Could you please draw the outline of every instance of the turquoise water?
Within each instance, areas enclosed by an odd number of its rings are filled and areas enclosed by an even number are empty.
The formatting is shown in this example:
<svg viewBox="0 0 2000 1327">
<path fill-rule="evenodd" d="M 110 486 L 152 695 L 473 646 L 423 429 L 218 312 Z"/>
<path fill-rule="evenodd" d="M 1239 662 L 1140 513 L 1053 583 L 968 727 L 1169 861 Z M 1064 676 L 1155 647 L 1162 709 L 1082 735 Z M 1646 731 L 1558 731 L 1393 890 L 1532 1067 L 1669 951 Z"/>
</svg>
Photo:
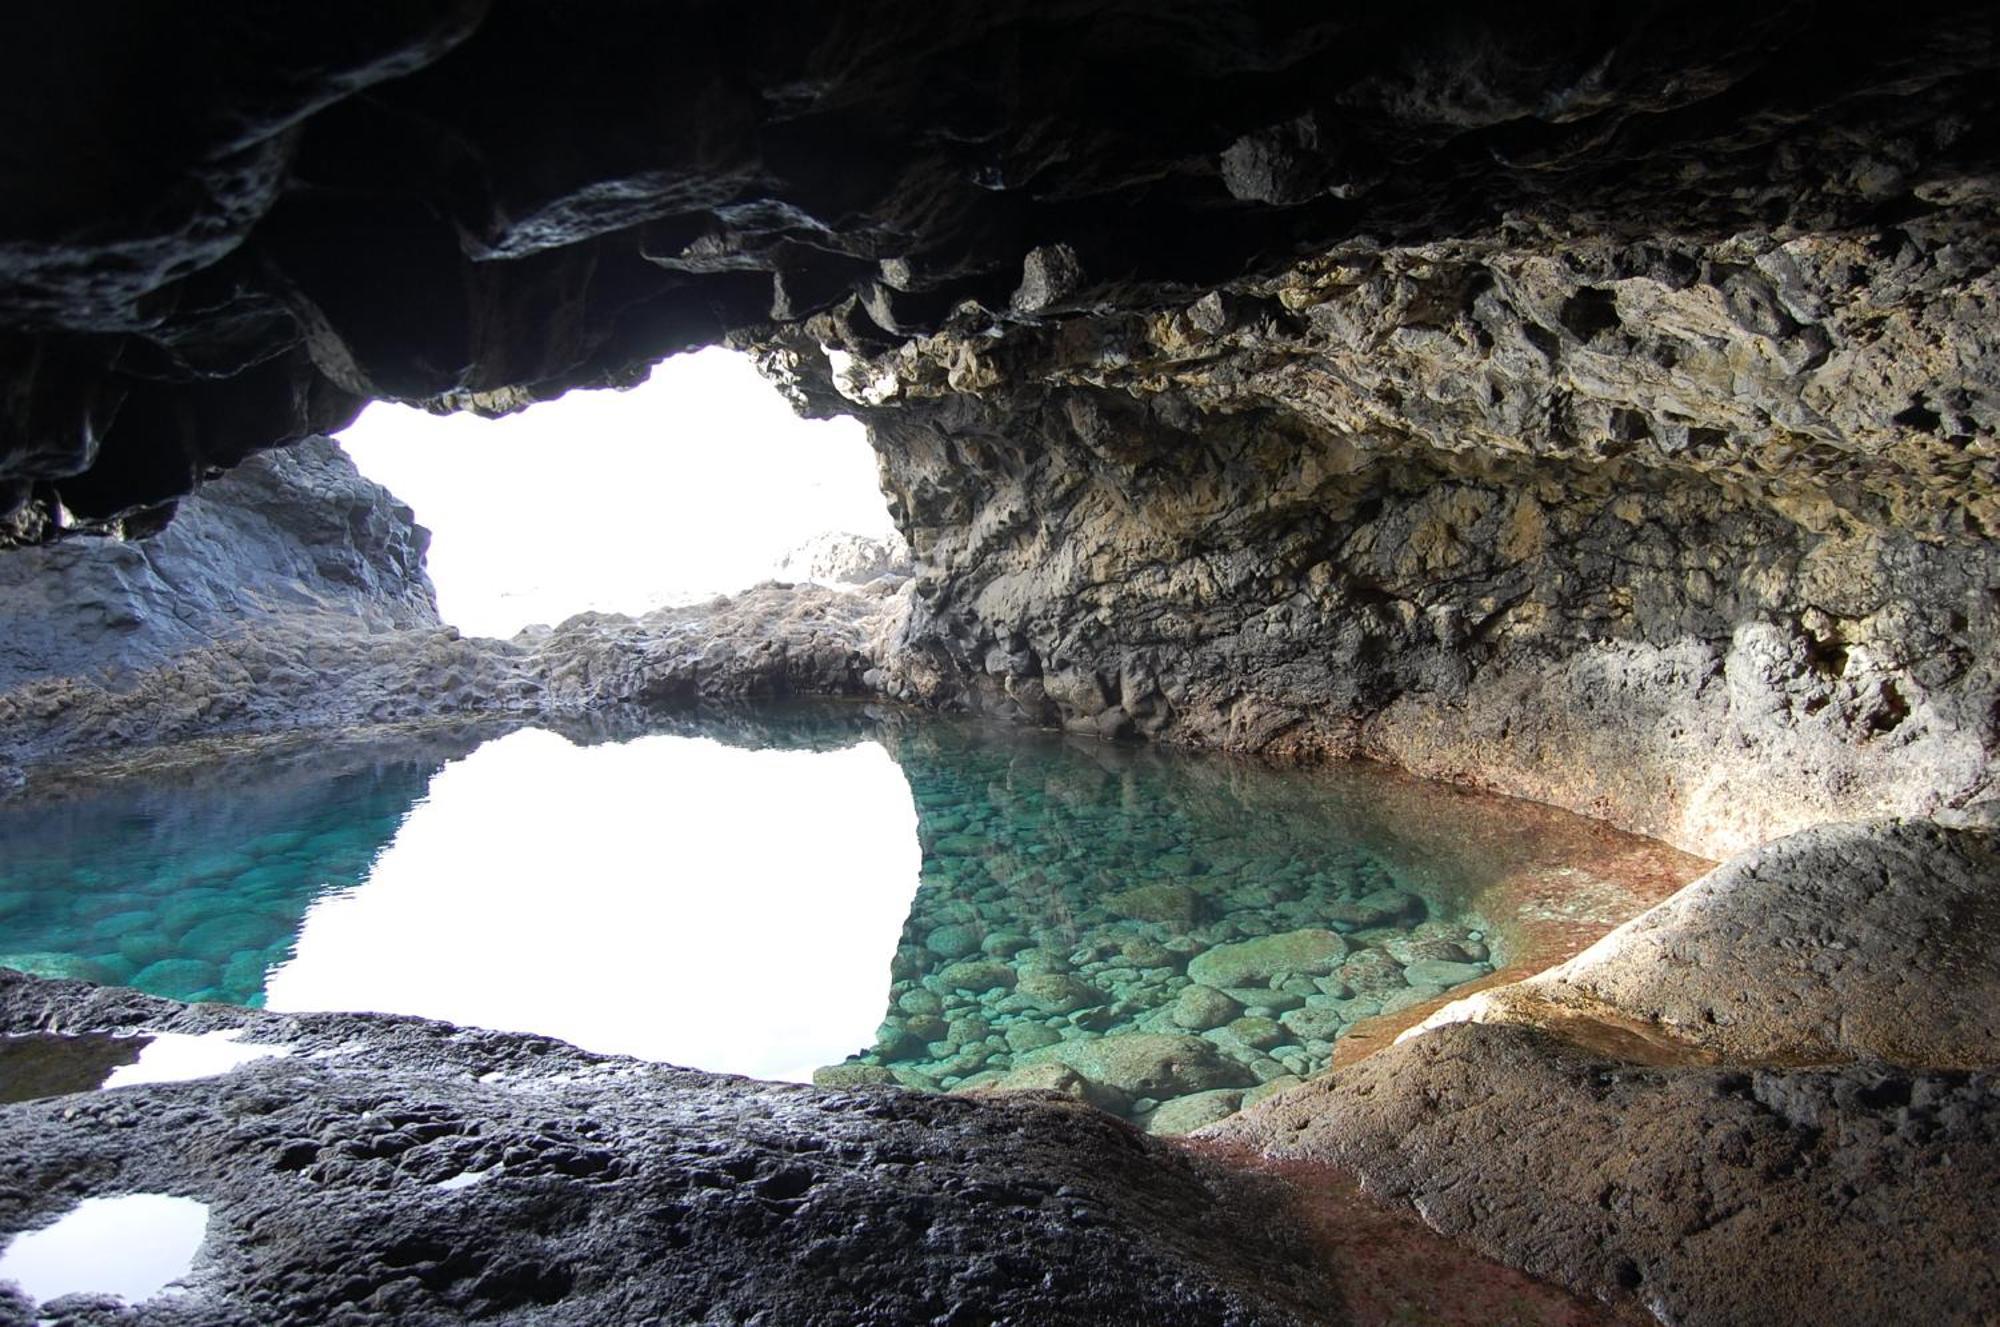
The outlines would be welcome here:
<svg viewBox="0 0 2000 1327">
<path fill-rule="evenodd" d="M 1031 733 L 841 709 L 686 722 L 619 740 L 582 740 L 543 731 L 296 750 L 0 810 L 0 964 L 180 997 L 284 1008 L 379 1009 L 555 1035 L 591 1048 L 765 1076 L 959 1090 L 995 1084 L 1064 1090 L 1163 1129 L 1182 1128 L 1323 1067 L 1348 1028 L 1484 975 L 1504 956 L 1477 908 L 1480 892 L 1511 869 L 1570 850 L 1541 814 L 1358 767 L 1307 775 Z"/>
<path fill-rule="evenodd" d="M 441 762 L 416 758 L 363 758 L 331 774 L 298 759 L 246 763 L 252 768 L 195 771 L 141 785 L 127 783 L 93 796 L 0 808 L 0 967 L 126 986 L 177 999 L 260 1005 L 266 973 L 287 958 L 309 904 L 328 892 L 357 888 Z"/>
</svg>

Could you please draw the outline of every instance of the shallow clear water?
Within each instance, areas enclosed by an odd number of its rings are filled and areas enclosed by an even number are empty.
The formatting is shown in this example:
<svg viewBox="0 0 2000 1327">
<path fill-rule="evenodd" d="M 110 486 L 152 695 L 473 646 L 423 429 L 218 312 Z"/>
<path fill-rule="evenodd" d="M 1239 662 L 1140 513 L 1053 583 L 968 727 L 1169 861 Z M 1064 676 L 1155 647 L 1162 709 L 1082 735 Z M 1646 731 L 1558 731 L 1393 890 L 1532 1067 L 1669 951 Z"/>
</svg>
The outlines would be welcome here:
<svg viewBox="0 0 2000 1327">
<path fill-rule="evenodd" d="M 0 964 L 133 986 L 167 996 L 301 1009 L 385 1010 L 558 1036 L 586 1047 L 760 1076 L 823 1079 L 952 1089 L 1008 1078 L 1081 1093 L 1142 1120 L 1163 1100 L 1205 1092 L 1203 1110 L 1227 1109 L 1247 1087 L 1319 1070 L 1346 1029 L 1485 974 L 1502 955 L 1478 909 L 1481 893 L 1517 866 L 1575 851 L 1554 814 L 1356 767 L 1307 775 L 964 723 L 877 716 L 850 707 L 687 722 L 615 741 L 538 731 L 406 739 L 393 746 L 332 745 L 202 768 L 0 812 Z"/>
</svg>

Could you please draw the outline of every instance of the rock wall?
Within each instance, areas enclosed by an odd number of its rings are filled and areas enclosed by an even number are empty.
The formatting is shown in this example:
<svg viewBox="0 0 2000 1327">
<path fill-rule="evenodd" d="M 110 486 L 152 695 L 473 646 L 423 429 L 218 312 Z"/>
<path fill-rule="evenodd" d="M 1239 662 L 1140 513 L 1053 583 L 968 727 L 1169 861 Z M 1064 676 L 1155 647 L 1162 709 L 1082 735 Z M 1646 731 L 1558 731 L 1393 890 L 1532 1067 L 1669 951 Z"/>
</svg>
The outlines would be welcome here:
<svg viewBox="0 0 2000 1327">
<path fill-rule="evenodd" d="M 363 478 L 331 440 L 318 439 L 254 458 L 190 499 L 164 531 L 134 540 L 81 536 L 0 556 L 0 796 L 24 786 L 28 769 L 84 759 L 116 762 L 161 743 L 488 716 L 504 721 L 567 720 L 635 705 L 664 710 L 703 702 L 871 692 L 908 601 L 893 576 L 852 592 L 772 582 L 702 604 L 666 608 L 635 618 L 591 612 L 505 640 L 466 637 L 439 621 L 423 558 L 429 535 L 391 493 Z"/>
<path fill-rule="evenodd" d="M 1863 25 L 1831 6 L 1347 6 L 1337 13 L 1180 3 L 984 4 L 913 16 L 821 6 L 497 6 L 454 0 L 338 23 L 305 10 L 187 27 L 167 12 L 46 15 L 0 88 L 37 127 L 0 173 L 0 542 L 39 543 L 79 527 L 152 529 L 213 469 L 345 421 L 367 397 L 500 414 L 584 384 L 626 384 L 664 354 L 725 340 L 756 349 L 811 407 L 868 414 L 922 569 L 898 694 L 1120 733 L 1294 755 L 1359 752 L 1581 809 L 1715 853 L 1821 818 L 1955 806 L 1985 795 L 1992 742 L 1995 209 L 2000 200 L 2000 47 L 1989 5 L 1927 3 Z"/>
<path fill-rule="evenodd" d="M 0 119 L 24 126 L 0 179 L 0 537 L 32 543 L 79 524 L 152 526 L 213 467 L 344 424 L 368 397 L 500 413 L 583 384 L 627 384 L 665 354 L 825 313 L 874 348 L 941 329 L 971 303 L 974 321 L 1056 322 L 1106 310 L 1155 311 L 1344 243 L 1380 250 L 1527 226 L 1575 242 L 1893 227 L 1994 197 L 1999 52 L 1990 5 L 1915 2 L 1880 24 L 1810 0 L 1767 6 L 1629 4 L 1254 6 L 1090 0 L 1061 7 L 1011 0 L 912 9 L 700 0 L 658 8 L 601 0 L 550 7 L 433 0 L 359 16 L 294 7 L 219 12 L 194 25 L 176 11 L 86 3 L 41 15 L 0 70 Z M 1602 316 L 1602 291 L 1571 311 L 1580 328 Z M 1944 419 L 1961 411 L 1947 393 L 1916 408 Z"/>
<path fill-rule="evenodd" d="M 181 504 L 174 522 L 152 537 L 132 540 L 80 537 L 0 558 L 0 690 L 50 676 L 104 677 L 158 665 L 172 656 L 280 618 L 335 617 L 355 633 L 435 628 L 441 625 L 424 561 L 430 535 L 389 491 L 364 478 L 330 439 L 318 438 L 246 462 Z"/>
<path fill-rule="evenodd" d="M 898 694 L 1079 729 L 1292 756 L 1362 755 L 1575 808 L 1716 856 L 1814 821 L 1961 805 L 1990 794 L 1996 699 L 1994 497 L 2000 358 L 1992 322 L 2000 241 L 1988 210 L 1968 206 L 1895 228 L 1802 237 L 1580 245 L 1546 234 L 1387 250 L 1342 249 L 1168 311 L 918 338 L 871 356 L 850 343 L 836 367 L 806 336 L 764 354 L 808 409 L 857 411 L 867 419 L 919 566 Z"/>
</svg>

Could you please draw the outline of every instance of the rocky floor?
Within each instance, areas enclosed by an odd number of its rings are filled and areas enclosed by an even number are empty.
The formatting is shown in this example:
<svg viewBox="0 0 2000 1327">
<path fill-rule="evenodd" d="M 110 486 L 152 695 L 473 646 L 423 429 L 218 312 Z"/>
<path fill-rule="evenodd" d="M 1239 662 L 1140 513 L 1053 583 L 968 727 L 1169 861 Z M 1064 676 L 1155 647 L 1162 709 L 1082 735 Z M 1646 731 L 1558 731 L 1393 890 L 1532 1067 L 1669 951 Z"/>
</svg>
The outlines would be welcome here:
<svg viewBox="0 0 2000 1327">
<path fill-rule="evenodd" d="M 965 1099 L 879 1088 L 838 1091 L 762 1083 L 584 1054 L 548 1040 L 383 1017 L 274 1016 L 0 974 L 0 1031 L 241 1031 L 289 1049 L 213 1079 L 89 1092 L 88 1072 L 47 1086 L 85 1092 L 0 1106 L 0 1230 L 43 1225 L 84 1196 L 142 1192 L 187 1196 L 209 1204 L 208 1239 L 183 1292 L 127 1309 L 81 1294 L 34 1308 L 0 1289 L 0 1322 L 211 1324 L 522 1323 L 802 1323 L 1331 1324 L 1380 1321 L 1367 1304 L 1425 1303 L 1442 1323 L 1483 1323 L 1499 1304 L 1531 1323 L 1576 1324 L 1610 1320 L 1581 1302 L 1394 1219 L 1372 1218 L 1409 1268 L 1450 1268 L 1450 1278 L 1388 1296 L 1376 1285 L 1349 1289 L 1284 1179 L 1146 1138 L 1108 1116 L 1062 1099 Z"/>
<path fill-rule="evenodd" d="M 48 1096 L 0 1107 L 0 1229 L 32 1229 L 87 1196 L 159 1192 L 208 1202 L 211 1233 L 183 1294 L 150 1301 L 135 1316 L 84 1300 L 57 1303 L 60 1321 L 181 1323 L 582 1322 L 1571 1323 L 1656 1320 L 1681 1324 L 1986 1323 L 2000 1308 L 2000 1092 L 1976 1008 L 1996 966 L 1992 918 L 1961 905 L 1970 881 L 1992 879 L 1993 831 L 1886 821 L 1812 831 L 1724 866 L 1544 979 L 1465 1000 L 1392 1047 L 1288 1090 L 1183 1142 L 1150 1139 L 1091 1107 L 1052 1094 L 940 1096 L 887 1087 L 811 1088 L 758 1083 L 585 1054 L 547 1039 L 375 1016 L 279 1016 L 0 973 L 0 1034 L 70 1034 L 76 1058 L 108 1054 L 102 1033 L 236 1031 L 288 1050 L 208 1079 L 86 1092 L 91 1075 L 15 1043 L 0 1069 Z M 1674 991 L 1709 1001 L 1689 1022 L 1620 965 L 1650 945 L 1687 961 Z M 1923 1035 L 1890 1041 L 1870 1030 L 1935 1014 Z M 1730 936 L 1738 966 L 1699 958 L 1714 936 Z M 1556 982 L 1590 989 L 1590 1004 L 1545 993 Z"/>
<path fill-rule="evenodd" d="M 1981 1323 L 2000 1310 L 2000 1074 L 1989 1028 L 2000 928 L 1986 900 L 2000 871 L 1993 832 L 1895 820 L 1811 829 L 1731 861 L 1555 970 L 1451 1005 L 1392 1047 L 1220 1125 L 1205 1135 L 1280 1160 L 1356 1174 L 1373 1197 L 1416 1209 L 1430 1225 L 1510 1263 L 1590 1295 L 1634 1297 L 1663 1322 L 1717 1324 L 1832 1321 Z"/>
</svg>

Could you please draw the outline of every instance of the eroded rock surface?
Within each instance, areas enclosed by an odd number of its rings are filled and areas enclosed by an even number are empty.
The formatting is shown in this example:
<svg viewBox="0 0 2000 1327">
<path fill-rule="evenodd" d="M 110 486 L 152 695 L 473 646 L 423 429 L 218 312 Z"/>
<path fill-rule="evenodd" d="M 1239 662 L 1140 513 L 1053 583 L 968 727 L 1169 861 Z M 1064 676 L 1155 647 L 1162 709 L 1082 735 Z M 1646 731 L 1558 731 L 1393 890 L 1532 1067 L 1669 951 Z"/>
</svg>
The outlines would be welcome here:
<svg viewBox="0 0 2000 1327">
<path fill-rule="evenodd" d="M 2000 1304 L 2000 1253 L 1993 1180 L 2000 1167 L 2000 1056 L 1989 1027 L 2000 966 L 2000 923 L 1989 904 L 2000 865 L 1991 831 L 1891 822 L 1811 829 L 1733 860 L 1557 969 L 1462 1000 L 1390 1048 L 1267 1101 L 1202 1135 L 1282 1161 L 1315 1163 L 1358 1178 L 1373 1197 L 1413 1207 L 1432 1226 L 1529 1272 L 1608 1299 L 1630 1294 L 1663 1321 L 1708 1324 L 1813 1323 L 1851 1314 L 1886 1322 L 1982 1323 Z"/>
<path fill-rule="evenodd" d="M 1209 6 L 994 6 L 911 19 L 818 6 L 781 16 L 715 4 L 539 10 L 441 2 L 346 26 L 305 14 L 205 25 L 196 41 L 163 16 L 47 18 L 6 89 L 37 127 L 0 179 L 14 205 L 0 248 L 0 508 L 10 542 L 40 542 L 76 525 L 149 529 L 209 469 L 340 423 L 368 396 L 498 414 L 585 384 L 626 384 L 660 355 L 725 340 L 751 350 L 812 409 L 867 417 L 919 572 L 895 694 L 1082 728 L 1290 755 L 1363 754 L 1579 809 L 1717 856 L 1819 820 L 1952 809 L 1991 787 L 1996 399 L 1996 39 L 1984 7 L 1940 3 L 1891 24 L 1856 24 L 1817 9 L 1655 11 L 1575 2 L 1522 14 L 1459 6 L 1259 14 Z M 183 48 L 177 75 L 83 79 L 122 52 Z"/>
<path fill-rule="evenodd" d="M 1255 1177 L 1175 1153 L 1101 1114 L 1045 1101 L 973 1101 L 883 1089 L 840 1092 L 762 1083 L 586 1054 L 547 1039 L 470 1031 L 418 1020 L 325 1015 L 281 1016 L 163 1001 L 0 973 L 0 1024 L 7 1032 L 244 1029 L 251 1040 L 287 1043 L 293 1052 L 215 1078 L 0 1106 L 0 1231 L 40 1224 L 89 1194 L 165 1190 L 210 1203 L 208 1239 L 185 1295 L 160 1298 L 117 1321 L 169 1324 L 298 1324 L 484 1320 L 548 1323 L 777 1320 L 813 1324 L 1027 1321 L 1091 1324 L 1322 1324 L 1342 1321 L 1338 1288 Z M 31 1322 L 29 1306 L 0 1291 L 0 1322 Z"/>
<path fill-rule="evenodd" d="M 1204 1138 L 1254 1147 L 1276 1159 L 1317 1162 L 1359 1176 L 1371 1197 L 1413 1207 L 1428 1224 L 1508 1263 L 1592 1296 L 1636 1298 L 1662 1321 L 1721 1327 L 1836 1321 L 1980 1323 L 2000 1304 L 2000 1252 L 1993 1181 L 2000 1172 L 2000 1086 L 1991 1072 L 1925 1072 L 1875 1065 L 1809 1070 L 1643 1067 L 1520 1025 L 1457 1024 L 1399 1044 L 1205 1132 Z"/>
<path fill-rule="evenodd" d="M 1900 228 L 1830 235 L 1616 246 L 1528 233 L 1402 249 L 1349 248 L 1167 311 L 916 339 L 833 373 L 806 348 L 772 355 L 816 409 L 838 405 L 867 417 L 919 568 L 900 694 L 1087 730 L 1289 755 L 1361 754 L 1582 810 L 1717 856 L 1819 820 L 1933 811 L 1979 798 L 1991 785 L 1995 555 L 1989 541 L 1996 365 L 1992 223 L 1985 215 L 1939 214 Z"/>
<path fill-rule="evenodd" d="M 558 10 L 439 0 L 358 21 L 304 13 L 222 16 L 193 30 L 174 14 L 83 8 L 42 19 L 2 79 L 10 122 L 35 125 L 1 175 L 8 221 L 0 246 L 0 324 L 7 328 L 0 462 L 11 538 L 36 540 L 66 521 L 152 520 L 210 466 L 341 424 L 366 396 L 500 412 L 587 383 L 618 383 L 669 352 L 825 312 L 846 331 L 831 343 L 879 347 L 944 327 L 968 305 L 974 325 L 1166 306 L 1352 240 L 1369 249 L 1541 225 L 1554 237 L 1818 233 L 1968 214 L 1992 202 L 1995 46 L 1990 14 L 1971 4 L 1928 5 L 1893 24 L 1845 23 L 1816 9 L 1612 9 L 1572 0 L 1527 12 L 1380 5 L 1253 14 L 1233 7 L 1005 4 L 918 15 L 787 5 L 753 12 L 710 0 L 655 11 L 597 2 Z M 1925 402 L 1881 402 L 1936 418 L 1944 436 L 1983 411 L 1951 382 L 1923 383 Z M 1734 318 L 1782 334 L 1800 310 L 1752 285 L 1729 296 Z M 1608 317 L 1602 289 L 1563 316 L 1585 338 Z M 1439 325 L 1413 306 L 1412 338 Z"/>
<path fill-rule="evenodd" d="M 1953 829 L 1926 822 L 1828 825 L 1804 831 L 1736 858 L 1555 969 L 1440 1010 L 1430 1025 L 1466 1020 L 1556 1024 L 1602 1020 L 1644 1031 L 1692 1054 L 1738 1064 L 1877 1060 L 1925 1070 L 2000 1066 L 1993 1011 L 2000 1006 L 2000 902 L 2000 845 L 1990 830 Z"/>
</svg>

